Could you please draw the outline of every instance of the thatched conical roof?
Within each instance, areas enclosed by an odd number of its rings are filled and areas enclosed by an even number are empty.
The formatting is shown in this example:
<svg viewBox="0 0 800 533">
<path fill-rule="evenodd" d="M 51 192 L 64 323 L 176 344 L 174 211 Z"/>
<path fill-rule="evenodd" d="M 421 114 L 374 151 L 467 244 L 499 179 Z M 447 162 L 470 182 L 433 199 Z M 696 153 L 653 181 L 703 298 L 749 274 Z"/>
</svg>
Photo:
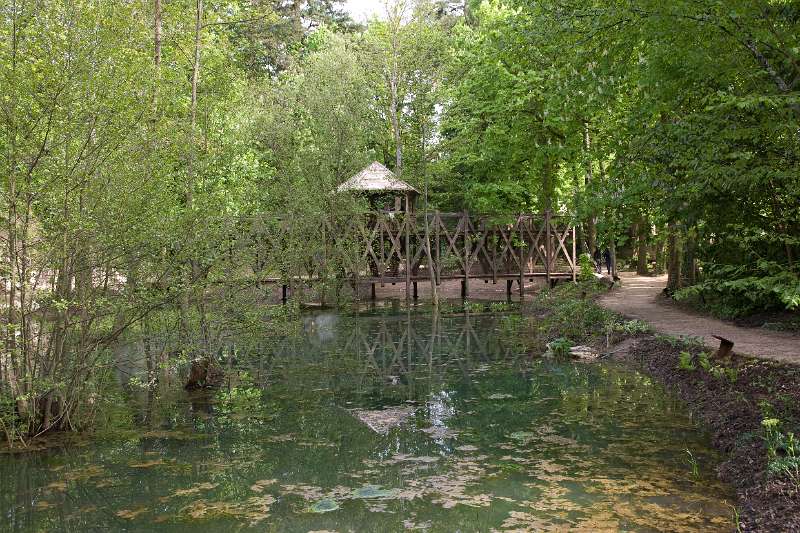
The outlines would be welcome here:
<svg viewBox="0 0 800 533">
<path fill-rule="evenodd" d="M 417 190 L 409 184 L 396 177 L 393 172 L 383 165 L 377 162 L 374 162 L 357 174 L 340 185 L 336 190 L 340 192 L 349 191 L 369 191 L 373 192 L 392 191 L 407 192 L 419 194 Z"/>
</svg>

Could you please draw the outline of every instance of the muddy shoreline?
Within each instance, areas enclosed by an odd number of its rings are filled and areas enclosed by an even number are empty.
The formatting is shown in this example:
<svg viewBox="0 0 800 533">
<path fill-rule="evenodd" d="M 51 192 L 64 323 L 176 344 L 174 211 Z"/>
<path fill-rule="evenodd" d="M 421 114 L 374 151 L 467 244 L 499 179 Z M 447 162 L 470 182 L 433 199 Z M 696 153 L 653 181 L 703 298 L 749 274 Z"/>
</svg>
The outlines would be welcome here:
<svg viewBox="0 0 800 533">
<path fill-rule="evenodd" d="M 732 485 L 737 493 L 737 507 L 741 531 L 776 532 L 800 532 L 800 486 L 787 479 L 770 474 L 762 421 L 766 418 L 778 418 L 785 432 L 794 432 L 796 436 L 800 427 L 800 367 L 768 361 L 739 358 L 723 361 L 710 360 L 716 367 L 732 369 L 727 377 L 713 374 L 698 366 L 694 369 L 680 368 L 681 352 L 687 352 L 696 358 L 705 348 L 657 336 L 643 336 L 615 355 L 615 359 L 624 361 L 658 380 L 681 399 L 712 435 L 713 445 L 728 457 L 718 468 L 720 479 Z"/>
</svg>

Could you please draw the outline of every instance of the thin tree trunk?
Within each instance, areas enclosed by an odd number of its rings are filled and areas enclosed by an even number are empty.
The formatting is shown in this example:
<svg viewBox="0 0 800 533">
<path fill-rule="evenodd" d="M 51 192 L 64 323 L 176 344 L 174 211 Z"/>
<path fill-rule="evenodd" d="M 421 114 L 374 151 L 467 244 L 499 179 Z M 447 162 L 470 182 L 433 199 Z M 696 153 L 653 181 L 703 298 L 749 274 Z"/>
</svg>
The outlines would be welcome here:
<svg viewBox="0 0 800 533">
<path fill-rule="evenodd" d="M 16 124 L 13 110 L 16 103 L 16 92 L 12 87 L 10 91 L 12 100 L 11 105 L 12 112 L 7 115 L 9 123 L 7 124 L 8 148 L 7 170 L 8 174 L 8 198 L 6 230 L 7 234 L 8 275 L 9 283 L 7 295 L 7 326 L 5 334 L 5 353 L 2 357 L 9 357 L 8 369 L 5 373 L 12 393 L 16 397 L 21 397 L 16 389 L 16 379 L 18 375 L 16 367 L 17 356 L 16 327 L 18 322 L 16 285 L 18 260 L 17 239 L 18 216 L 17 209 L 17 181 Z M 11 81 L 16 80 L 17 52 L 18 41 L 17 28 L 17 15 L 16 2 L 12 4 L 10 45 L 11 49 Z M 4 360 L 0 360 L 0 387 L 3 386 L 3 370 Z M 18 400 L 18 410 L 26 407 L 22 400 Z"/>
<path fill-rule="evenodd" d="M 293 29 L 296 37 L 298 41 L 302 40 L 303 36 L 302 13 L 302 0 L 293 0 L 292 9 L 292 15 Z"/>
<path fill-rule="evenodd" d="M 696 234 L 693 228 L 686 228 L 684 231 L 684 237 L 683 241 L 684 247 L 682 271 L 683 285 L 688 286 L 694 285 L 696 282 Z"/>
<path fill-rule="evenodd" d="M 663 229 L 660 227 L 657 231 L 656 238 L 654 246 L 655 275 L 659 276 L 664 273 L 664 252 L 665 244 L 663 234 Z"/>
<path fill-rule="evenodd" d="M 670 291 L 678 290 L 681 286 L 681 267 L 679 243 L 678 232 L 676 223 L 670 222 L 668 226 L 667 247 L 667 252 L 668 256 L 667 263 L 668 280 L 667 287 Z"/>
<path fill-rule="evenodd" d="M 391 62 L 388 74 L 388 81 L 390 93 L 390 119 L 392 124 L 393 134 L 395 145 L 395 172 L 399 177 L 402 173 L 403 169 L 403 151 L 399 117 L 399 94 L 400 72 L 399 57 L 401 52 L 399 40 L 402 23 L 402 12 L 398 11 L 399 5 L 395 5 L 395 10 L 390 16 L 390 21 L 392 34 L 391 39 Z"/>
<path fill-rule="evenodd" d="M 396 64 L 391 75 L 390 84 L 391 99 L 390 106 L 390 111 L 395 147 L 395 172 L 398 177 L 402 176 L 403 166 L 403 151 L 399 120 L 398 101 L 398 85 L 396 68 Z"/>
<path fill-rule="evenodd" d="M 637 223 L 637 275 L 649 275 L 647 258 L 648 246 L 648 242 L 650 235 L 650 225 L 646 215 L 641 215 Z"/>
<path fill-rule="evenodd" d="M 593 166 L 590 154 L 592 145 L 591 140 L 591 134 L 588 121 L 584 121 L 584 136 L 583 143 L 586 156 L 585 189 L 589 189 L 594 179 L 593 172 Z M 589 247 L 588 253 L 593 254 L 596 248 L 597 235 L 595 214 L 591 211 L 586 219 L 588 247 Z"/>
<path fill-rule="evenodd" d="M 202 29 L 202 24 L 204 4 L 202 0 L 196 0 L 194 46 L 190 114 L 190 124 L 189 157 L 187 169 L 186 204 L 190 214 L 193 209 L 193 190 L 195 182 L 195 170 L 197 143 L 197 117 L 198 91 L 201 63 Z M 209 348 L 209 337 L 205 306 L 203 300 L 205 295 L 202 289 L 198 291 L 194 286 L 203 276 L 198 259 L 194 250 L 190 250 L 191 285 L 189 290 L 195 295 L 196 307 L 199 314 L 202 351 L 207 355 Z M 197 245 L 197 237 L 193 236 L 192 243 Z M 192 229 L 197 226 L 193 222 Z"/>
</svg>

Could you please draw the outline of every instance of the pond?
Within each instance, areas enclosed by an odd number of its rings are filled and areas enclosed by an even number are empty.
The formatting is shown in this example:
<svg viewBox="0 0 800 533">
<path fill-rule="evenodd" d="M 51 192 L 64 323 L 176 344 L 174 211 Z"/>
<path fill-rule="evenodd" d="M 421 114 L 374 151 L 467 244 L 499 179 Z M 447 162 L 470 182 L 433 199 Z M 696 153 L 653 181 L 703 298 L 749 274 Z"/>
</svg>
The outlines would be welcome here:
<svg viewBox="0 0 800 533">
<path fill-rule="evenodd" d="M 425 311 L 376 310 L 356 315 L 319 313 L 306 317 L 303 334 L 250 354 L 238 354 L 222 389 L 210 395 L 148 394 L 136 411 L 140 430 L 128 437 L 28 455 L 0 456 L 0 530 L 7 531 L 295 531 L 618 531 L 732 531 L 732 491 L 716 480 L 714 470 L 720 459 L 687 411 L 646 376 L 612 363 L 587 364 L 532 357 L 520 331 L 523 318 L 514 313 L 433 316 Z"/>
</svg>

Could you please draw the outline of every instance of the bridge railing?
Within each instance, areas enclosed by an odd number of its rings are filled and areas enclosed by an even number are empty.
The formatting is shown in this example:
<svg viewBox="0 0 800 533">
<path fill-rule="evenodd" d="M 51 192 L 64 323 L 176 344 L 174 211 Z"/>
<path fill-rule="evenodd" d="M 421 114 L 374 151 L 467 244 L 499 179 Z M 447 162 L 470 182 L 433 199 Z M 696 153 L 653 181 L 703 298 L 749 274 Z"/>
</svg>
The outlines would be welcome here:
<svg viewBox="0 0 800 533">
<path fill-rule="evenodd" d="M 326 269 L 335 264 L 337 273 L 360 281 L 384 284 L 403 282 L 409 284 L 434 277 L 439 283 L 448 279 L 483 279 L 492 281 L 541 277 L 576 279 L 578 270 L 575 229 L 567 218 L 549 213 L 496 217 L 463 213 L 444 213 L 432 211 L 426 215 L 422 212 L 412 213 L 373 212 L 361 216 L 325 221 L 309 231 L 320 231 L 314 238 L 309 238 L 293 251 L 307 264 L 303 277 L 312 279 L 326 276 Z M 263 235 L 258 238 L 263 256 L 285 254 L 290 245 L 281 233 L 287 231 L 291 221 L 272 222 L 269 228 L 261 224 Z"/>
</svg>

